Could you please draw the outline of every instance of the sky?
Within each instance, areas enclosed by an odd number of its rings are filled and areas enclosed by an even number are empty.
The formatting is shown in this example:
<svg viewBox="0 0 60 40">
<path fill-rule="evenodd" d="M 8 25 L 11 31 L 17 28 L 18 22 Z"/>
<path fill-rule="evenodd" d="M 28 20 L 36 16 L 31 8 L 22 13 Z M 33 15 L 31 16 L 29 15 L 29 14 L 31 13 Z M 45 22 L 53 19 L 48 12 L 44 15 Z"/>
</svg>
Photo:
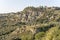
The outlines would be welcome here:
<svg viewBox="0 0 60 40">
<path fill-rule="evenodd" d="M 43 6 L 59 6 L 60 8 L 60 0 L 0 0 L 0 13 L 4 13 L 15 12 L 22 11 L 25 7 L 32 6 L 36 7 Z"/>
</svg>

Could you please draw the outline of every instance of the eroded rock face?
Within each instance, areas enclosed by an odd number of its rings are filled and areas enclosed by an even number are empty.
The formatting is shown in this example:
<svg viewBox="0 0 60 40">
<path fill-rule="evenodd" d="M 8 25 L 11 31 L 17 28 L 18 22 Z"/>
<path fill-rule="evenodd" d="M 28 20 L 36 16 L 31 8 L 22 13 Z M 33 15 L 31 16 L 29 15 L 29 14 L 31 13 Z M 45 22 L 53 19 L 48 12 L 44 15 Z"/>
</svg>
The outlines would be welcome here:
<svg viewBox="0 0 60 40">
<path fill-rule="evenodd" d="M 30 23 L 34 21 L 34 22 L 38 19 L 43 18 L 44 15 L 46 18 L 46 14 L 49 14 L 44 12 L 47 10 L 44 8 L 36 8 L 32 7 L 28 7 L 26 8 L 21 12 L 13 13 L 5 14 L 1 15 L 3 14 L 0 15 L 0 19 L 4 21 L 5 20 L 11 22 L 15 23 L 15 22 L 19 21 L 17 22 L 21 21 L 19 22 L 26 22 L 26 23 L 30 22 Z M 43 12 L 41 11 L 44 10 Z M 48 17 L 49 17 L 49 16 L 48 15 Z M 51 17 L 50 18 L 51 20 Z M 6 19 L 4 19 L 4 18 L 5 18 Z"/>
<path fill-rule="evenodd" d="M 14 13 L 8 14 L 3 16 L 3 17 L 6 16 L 5 18 L 9 19 L 10 20 L 11 18 L 11 21 L 16 21 L 27 22 L 32 21 L 37 19 L 38 16 L 39 18 L 41 14 L 42 16 L 42 12 L 40 11 L 35 10 L 38 8 L 29 7 L 31 8 L 27 8 L 23 10 L 25 11 Z M 1 17 L 0 16 L 0 18 L 1 18 Z"/>
</svg>

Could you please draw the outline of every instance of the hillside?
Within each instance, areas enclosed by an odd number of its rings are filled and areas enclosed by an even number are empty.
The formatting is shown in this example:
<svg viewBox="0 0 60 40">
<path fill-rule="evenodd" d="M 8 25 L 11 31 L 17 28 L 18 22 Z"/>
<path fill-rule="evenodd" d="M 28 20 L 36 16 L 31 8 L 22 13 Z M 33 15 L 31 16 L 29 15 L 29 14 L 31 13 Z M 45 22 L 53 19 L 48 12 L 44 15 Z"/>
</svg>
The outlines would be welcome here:
<svg viewBox="0 0 60 40">
<path fill-rule="evenodd" d="M 0 14 L 0 40 L 60 40 L 60 8 L 58 7 L 46 7 L 40 6 L 42 7 L 27 7 L 22 11 L 14 13 L 12 12 L 13 13 Z"/>
</svg>

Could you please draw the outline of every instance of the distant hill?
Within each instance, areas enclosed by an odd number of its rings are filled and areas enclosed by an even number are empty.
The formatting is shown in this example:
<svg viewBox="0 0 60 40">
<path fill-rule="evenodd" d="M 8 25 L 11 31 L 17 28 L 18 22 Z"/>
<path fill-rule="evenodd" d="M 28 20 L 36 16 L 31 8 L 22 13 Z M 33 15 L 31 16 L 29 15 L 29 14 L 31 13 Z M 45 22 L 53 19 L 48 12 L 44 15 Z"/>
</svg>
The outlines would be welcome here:
<svg viewBox="0 0 60 40">
<path fill-rule="evenodd" d="M 60 7 L 45 7 L 42 6 L 38 7 L 27 7 L 22 11 L 14 13 L 15 12 L 3 14 L 0 14 L 0 40 L 60 40 Z"/>
</svg>

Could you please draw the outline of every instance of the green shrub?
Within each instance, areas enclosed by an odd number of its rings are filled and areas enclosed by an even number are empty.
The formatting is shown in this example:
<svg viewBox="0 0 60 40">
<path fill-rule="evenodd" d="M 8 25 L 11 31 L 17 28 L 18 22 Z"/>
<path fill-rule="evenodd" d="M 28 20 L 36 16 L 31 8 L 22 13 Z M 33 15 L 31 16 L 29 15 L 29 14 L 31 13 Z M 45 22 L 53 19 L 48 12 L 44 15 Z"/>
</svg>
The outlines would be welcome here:
<svg viewBox="0 0 60 40">
<path fill-rule="evenodd" d="M 35 40 L 41 40 L 41 39 L 44 35 L 46 33 L 42 32 L 40 32 L 35 35 Z"/>
</svg>

